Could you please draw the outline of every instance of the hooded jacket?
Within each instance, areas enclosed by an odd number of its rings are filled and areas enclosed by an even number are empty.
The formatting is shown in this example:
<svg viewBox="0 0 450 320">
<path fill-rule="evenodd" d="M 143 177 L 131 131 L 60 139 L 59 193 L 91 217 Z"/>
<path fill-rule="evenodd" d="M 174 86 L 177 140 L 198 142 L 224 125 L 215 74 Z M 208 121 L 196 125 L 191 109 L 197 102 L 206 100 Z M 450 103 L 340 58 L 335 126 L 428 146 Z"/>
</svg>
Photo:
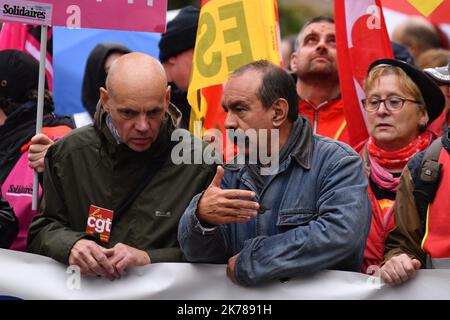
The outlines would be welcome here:
<svg viewBox="0 0 450 320">
<path fill-rule="evenodd" d="M 154 175 L 149 183 L 137 197 L 128 209 L 119 216 L 113 216 L 111 234 L 108 243 L 100 242 L 100 237 L 86 233 L 88 213 L 91 205 L 113 210 L 119 207 L 147 174 L 153 163 L 163 155 L 170 146 L 171 135 L 175 128 L 173 121 L 168 115 L 162 124 L 158 137 L 147 151 L 135 152 L 123 143 L 117 144 L 106 123 L 106 114 L 99 104 L 94 124 L 77 129 L 56 143 L 48 150 L 45 161 L 44 181 L 45 189 L 40 212 L 32 222 L 29 232 L 29 249 L 33 252 L 51 257 L 67 265 L 72 246 L 80 239 L 90 239 L 105 247 L 112 247 L 119 242 L 147 252 L 153 262 L 174 262 L 183 260 L 177 240 L 176 231 L 182 213 L 194 195 L 206 189 L 215 174 L 215 167 L 211 165 L 174 164 L 170 157 L 165 158 L 164 163 Z M 191 153 L 202 152 L 203 148 L 201 142 L 191 149 Z"/>
<path fill-rule="evenodd" d="M 18 222 L 15 215 L 13 209 L 9 205 L 7 201 L 3 198 L 0 190 L 0 248 L 9 248 L 11 244 L 15 238 L 18 232 Z"/>
<path fill-rule="evenodd" d="M 8 115 L 4 125 L 0 126 L 0 186 L 4 197 L 14 211 L 19 224 L 19 231 L 9 248 L 22 251 L 26 250 L 27 233 L 30 222 L 37 212 L 32 209 L 32 192 L 34 171 L 29 167 L 28 156 L 28 148 L 30 143 L 30 139 L 35 135 L 36 129 L 36 112 L 37 106 L 36 101 L 28 101 L 18 107 Z M 54 140 L 59 138 L 72 130 L 73 125 L 69 117 L 57 117 L 52 112 L 54 108 L 50 105 L 45 104 L 44 108 L 43 125 L 42 132 Z M 41 194 L 41 188 L 39 188 L 39 197 Z"/>
<path fill-rule="evenodd" d="M 125 54 L 131 52 L 131 50 L 125 46 L 115 43 L 100 43 L 93 49 L 88 58 L 83 79 L 82 90 L 82 101 L 85 108 L 93 119 L 100 96 L 99 88 L 105 86 L 105 83 L 107 74 L 105 70 L 105 63 L 109 55 L 116 52 Z"/>
<path fill-rule="evenodd" d="M 2 184 L 15 164 L 22 154 L 21 147 L 28 143 L 32 137 L 36 134 L 36 123 L 37 101 L 29 101 L 20 106 L 9 115 L 8 116 L 5 122 L 0 128 L 0 184 Z M 53 107 L 45 105 L 44 108 L 43 123 L 43 127 L 65 126 L 71 128 L 75 126 L 69 117 L 65 117 L 55 116 L 53 113 Z"/>
</svg>

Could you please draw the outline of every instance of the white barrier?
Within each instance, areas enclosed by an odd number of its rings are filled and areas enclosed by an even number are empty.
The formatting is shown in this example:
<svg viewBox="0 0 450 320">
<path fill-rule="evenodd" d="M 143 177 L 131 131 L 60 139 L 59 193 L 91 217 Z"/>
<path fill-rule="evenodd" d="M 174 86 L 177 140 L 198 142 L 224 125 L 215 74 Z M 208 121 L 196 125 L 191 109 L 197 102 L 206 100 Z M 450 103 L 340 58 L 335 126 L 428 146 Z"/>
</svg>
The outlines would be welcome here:
<svg viewBox="0 0 450 320">
<path fill-rule="evenodd" d="M 79 282 L 74 273 L 67 273 L 67 267 L 46 257 L 8 250 L 0 250 L 0 296 L 11 296 L 23 299 L 139 299 L 182 300 L 266 300 L 329 299 L 450 299 L 450 270 L 420 270 L 415 278 L 403 285 L 392 287 L 378 282 L 376 278 L 357 273 L 337 271 L 324 271 L 314 274 L 292 279 L 284 283 L 273 281 L 263 285 L 247 288 L 234 285 L 225 275 L 226 265 L 191 264 L 187 263 L 162 263 L 131 269 L 123 279 L 112 281 L 102 278 L 82 276 Z"/>
</svg>

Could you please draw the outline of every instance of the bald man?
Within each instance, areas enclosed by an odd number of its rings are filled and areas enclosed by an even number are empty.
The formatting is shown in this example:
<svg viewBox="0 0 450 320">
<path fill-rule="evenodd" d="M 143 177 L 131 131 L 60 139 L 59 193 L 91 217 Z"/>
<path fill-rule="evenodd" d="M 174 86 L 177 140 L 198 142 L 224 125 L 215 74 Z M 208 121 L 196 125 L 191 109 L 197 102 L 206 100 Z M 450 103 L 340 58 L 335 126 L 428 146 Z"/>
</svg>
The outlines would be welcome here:
<svg viewBox="0 0 450 320">
<path fill-rule="evenodd" d="M 397 25 L 394 29 L 391 36 L 391 40 L 408 48 L 416 60 L 426 51 L 432 49 L 436 49 L 440 47 L 439 36 L 434 26 L 425 18 L 417 16 L 418 17 L 412 17 Z"/>
<path fill-rule="evenodd" d="M 55 143 L 48 149 L 44 163 L 44 193 L 40 211 L 31 224 L 28 240 L 29 249 L 33 252 L 51 257 L 62 263 L 79 266 L 82 274 L 102 276 L 115 279 L 123 276 L 128 268 L 158 262 L 175 262 L 183 260 L 176 237 L 177 226 L 180 216 L 194 195 L 206 189 L 214 176 L 215 167 L 206 165 L 174 164 L 171 159 L 172 142 L 171 135 L 175 128 L 175 115 L 169 112 L 170 91 L 164 70 L 160 63 L 151 57 L 141 53 L 130 53 L 121 57 L 112 65 L 108 75 L 105 88 L 100 88 L 100 99 L 93 125 L 80 128 Z M 189 152 L 203 152 L 203 148 L 194 144 Z"/>
</svg>

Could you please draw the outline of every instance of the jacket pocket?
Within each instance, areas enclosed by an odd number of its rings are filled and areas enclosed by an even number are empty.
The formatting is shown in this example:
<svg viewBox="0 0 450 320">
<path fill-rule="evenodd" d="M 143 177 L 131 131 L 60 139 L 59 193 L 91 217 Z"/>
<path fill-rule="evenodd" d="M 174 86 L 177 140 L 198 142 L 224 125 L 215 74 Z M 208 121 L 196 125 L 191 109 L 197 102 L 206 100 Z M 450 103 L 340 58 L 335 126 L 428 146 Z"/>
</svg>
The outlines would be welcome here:
<svg viewBox="0 0 450 320">
<path fill-rule="evenodd" d="M 302 226 L 307 224 L 311 221 L 316 219 L 318 215 L 315 211 L 306 209 L 285 209 L 280 211 L 277 221 L 277 227 L 284 231 L 294 228 L 298 226 Z"/>
</svg>

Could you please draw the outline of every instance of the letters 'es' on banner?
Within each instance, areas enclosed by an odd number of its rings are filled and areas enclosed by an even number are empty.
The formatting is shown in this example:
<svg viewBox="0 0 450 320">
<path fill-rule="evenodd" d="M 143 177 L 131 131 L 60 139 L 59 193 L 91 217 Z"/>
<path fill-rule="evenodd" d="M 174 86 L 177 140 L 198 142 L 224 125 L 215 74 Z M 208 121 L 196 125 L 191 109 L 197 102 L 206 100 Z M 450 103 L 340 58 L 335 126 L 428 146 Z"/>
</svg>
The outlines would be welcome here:
<svg viewBox="0 0 450 320">
<path fill-rule="evenodd" d="M 234 0 L 212 0 L 204 3 L 201 9 L 192 70 L 192 77 L 188 92 L 188 99 L 192 109 L 190 120 L 190 131 L 201 136 L 205 123 L 222 130 L 223 124 L 220 105 L 221 85 L 227 81 L 229 75 L 238 68 L 253 61 L 264 59 L 271 61 L 276 64 L 280 64 L 278 16 L 276 0 L 256 0 L 252 1 Z M 207 89 L 215 86 L 220 88 L 213 94 L 209 94 Z"/>
</svg>

